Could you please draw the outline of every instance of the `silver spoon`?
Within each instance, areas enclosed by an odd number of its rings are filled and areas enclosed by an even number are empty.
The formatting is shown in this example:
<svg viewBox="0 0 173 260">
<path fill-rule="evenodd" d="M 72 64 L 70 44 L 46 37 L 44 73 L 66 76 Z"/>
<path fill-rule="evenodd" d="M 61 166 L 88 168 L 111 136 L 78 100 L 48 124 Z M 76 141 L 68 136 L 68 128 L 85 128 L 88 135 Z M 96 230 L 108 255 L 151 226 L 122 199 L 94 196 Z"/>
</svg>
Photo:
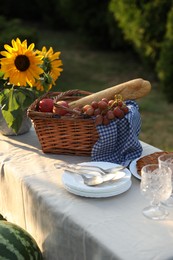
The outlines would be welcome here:
<svg viewBox="0 0 173 260">
<path fill-rule="evenodd" d="M 60 168 L 62 168 L 68 171 L 69 170 L 73 171 L 75 174 L 75 172 L 80 173 L 77 171 L 80 171 L 82 173 L 89 173 L 95 175 L 94 172 L 96 172 L 96 176 L 98 172 L 99 173 L 102 175 L 108 174 L 110 173 L 114 173 L 114 174 L 118 171 L 120 171 L 126 168 L 126 166 L 121 166 L 112 167 L 108 169 L 104 169 L 98 166 L 87 165 L 77 164 L 58 163 L 56 163 L 54 164 L 57 169 Z"/>
<path fill-rule="evenodd" d="M 125 172 L 118 171 L 116 174 L 112 174 L 112 173 L 102 176 L 101 175 L 90 177 L 85 176 L 87 175 L 81 174 L 80 175 L 83 179 L 84 180 L 84 184 L 86 184 L 88 186 L 96 186 L 105 182 L 113 181 L 118 180 L 124 177 L 125 176 Z"/>
</svg>

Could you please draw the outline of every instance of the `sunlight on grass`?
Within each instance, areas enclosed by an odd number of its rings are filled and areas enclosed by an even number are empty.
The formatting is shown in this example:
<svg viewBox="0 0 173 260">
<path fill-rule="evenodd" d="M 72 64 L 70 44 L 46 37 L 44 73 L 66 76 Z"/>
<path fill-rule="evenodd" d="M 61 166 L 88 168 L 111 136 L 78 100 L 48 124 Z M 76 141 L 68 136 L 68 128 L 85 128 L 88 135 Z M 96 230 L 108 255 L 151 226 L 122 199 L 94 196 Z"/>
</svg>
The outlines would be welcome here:
<svg viewBox="0 0 173 260">
<path fill-rule="evenodd" d="M 151 93 L 146 97 L 145 97 L 138 102 L 139 104 L 142 120 L 142 127 L 140 137 L 140 139 L 153 145 L 156 146 L 161 149 L 169 151 L 173 151 L 173 140 L 172 136 L 173 128 L 173 104 L 168 104 L 165 99 L 163 95 L 156 89 L 152 89 Z"/>
</svg>

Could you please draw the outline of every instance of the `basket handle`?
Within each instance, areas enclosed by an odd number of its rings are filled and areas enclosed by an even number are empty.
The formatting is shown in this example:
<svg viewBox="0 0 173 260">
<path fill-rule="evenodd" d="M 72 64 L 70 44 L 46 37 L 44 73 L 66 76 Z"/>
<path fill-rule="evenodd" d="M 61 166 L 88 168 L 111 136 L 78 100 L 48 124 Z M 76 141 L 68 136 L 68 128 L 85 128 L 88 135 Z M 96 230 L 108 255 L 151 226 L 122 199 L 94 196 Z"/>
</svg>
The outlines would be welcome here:
<svg viewBox="0 0 173 260">
<path fill-rule="evenodd" d="M 56 102 L 63 99 L 65 97 L 78 96 L 80 97 L 82 95 L 88 95 L 92 94 L 91 92 L 83 90 L 76 89 L 74 90 L 70 90 L 63 92 L 61 92 L 57 95 L 56 96 L 54 100 Z"/>
<path fill-rule="evenodd" d="M 88 95 L 92 94 L 91 92 L 83 90 L 76 89 L 74 90 L 70 90 L 63 92 L 47 92 L 38 98 L 29 106 L 27 112 L 28 110 L 28 114 L 29 113 L 34 110 L 37 110 L 39 103 L 42 99 L 47 98 L 54 98 L 54 103 L 55 103 L 60 100 L 61 100 L 66 97 L 66 98 L 68 97 L 75 96 L 79 97 L 83 95 Z M 71 109 L 69 112 L 72 111 Z"/>
<path fill-rule="evenodd" d="M 57 104 L 56 102 L 61 100 L 65 97 L 70 97 L 75 95 L 75 97 L 78 96 L 80 97 L 80 95 L 89 95 L 93 93 L 87 91 L 81 90 L 75 89 L 77 90 L 70 90 L 65 92 L 61 92 L 59 95 L 58 94 L 54 100 L 54 105 L 55 107 L 59 107 L 65 110 L 75 116 L 76 114 L 76 116 L 80 116 L 82 115 L 80 111 L 70 108 L 70 107 L 68 108 L 62 105 Z"/>
</svg>

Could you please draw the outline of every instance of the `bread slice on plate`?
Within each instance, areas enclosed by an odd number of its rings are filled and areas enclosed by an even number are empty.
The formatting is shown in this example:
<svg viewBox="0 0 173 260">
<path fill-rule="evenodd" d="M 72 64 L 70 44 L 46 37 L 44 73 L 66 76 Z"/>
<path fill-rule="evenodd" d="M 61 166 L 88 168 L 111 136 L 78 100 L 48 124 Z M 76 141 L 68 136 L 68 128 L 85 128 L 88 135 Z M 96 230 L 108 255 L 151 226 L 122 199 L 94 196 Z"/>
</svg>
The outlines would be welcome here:
<svg viewBox="0 0 173 260">
<path fill-rule="evenodd" d="M 141 171 L 142 167 L 148 164 L 157 164 L 158 162 L 158 157 L 164 154 L 172 153 L 173 155 L 173 152 L 170 152 L 163 151 L 159 152 L 156 152 L 145 156 L 140 158 L 141 159 L 138 159 L 136 163 L 137 172 L 141 177 Z"/>
</svg>

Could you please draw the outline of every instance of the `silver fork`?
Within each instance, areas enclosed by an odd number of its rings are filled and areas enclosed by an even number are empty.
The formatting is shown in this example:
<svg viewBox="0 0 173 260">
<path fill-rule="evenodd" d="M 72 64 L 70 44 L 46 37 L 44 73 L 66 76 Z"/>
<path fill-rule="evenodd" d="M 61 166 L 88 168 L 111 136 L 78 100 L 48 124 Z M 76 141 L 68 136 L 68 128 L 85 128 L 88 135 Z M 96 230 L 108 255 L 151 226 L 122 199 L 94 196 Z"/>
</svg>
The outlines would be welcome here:
<svg viewBox="0 0 173 260">
<path fill-rule="evenodd" d="M 75 172 L 76 171 L 80 171 L 82 173 L 90 173 L 94 174 L 94 172 L 99 173 L 102 175 L 108 174 L 111 173 L 117 173 L 115 172 L 120 171 L 126 168 L 128 166 L 122 166 L 122 165 L 114 167 L 112 167 L 108 169 L 104 169 L 98 166 L 87 165 L 77 164 L 69 164 L 65 163 L 61 162 L 63 163 L 55 163 L 54 166 L 58 169 L 63 168 L 63 169 Z"/>
</svg>

